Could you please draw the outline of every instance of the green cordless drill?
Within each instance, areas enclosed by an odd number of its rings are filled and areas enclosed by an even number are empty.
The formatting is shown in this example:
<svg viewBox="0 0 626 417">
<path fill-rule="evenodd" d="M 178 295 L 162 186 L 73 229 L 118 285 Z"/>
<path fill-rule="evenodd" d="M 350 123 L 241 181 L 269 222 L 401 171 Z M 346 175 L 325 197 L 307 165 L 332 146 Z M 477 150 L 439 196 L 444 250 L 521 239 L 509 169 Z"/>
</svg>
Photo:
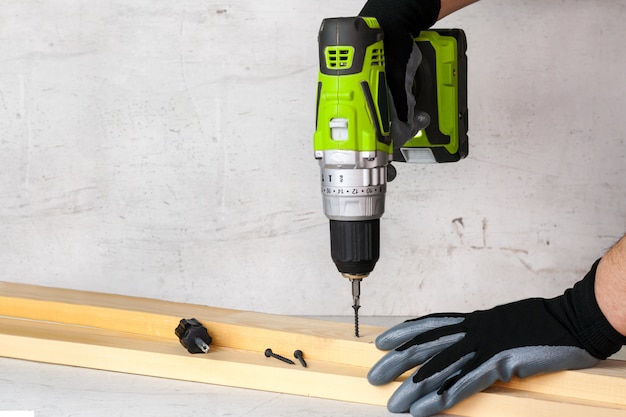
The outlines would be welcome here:
<svg viewBox="0 0 626 417">
<path fill-rule="evenodd" d="M 317 89 L 316 130 L 314 136 L 314 151 L 321 170 L 321 187 L 324 211 L 330 222 L 331 257 L 342 275 L 351 281 L 355 322 L 355 336 L 359 337 L 358 324 L 358 311 L 360 307 L 360 283 L 374 268 L 379 257 L 380 219 L 384 210 L 387 183 L 395 177 L 395 169 L 390 162 L 434 163 L 458 161 L 466 156 L 468 151 L 467 126 L 467 77 L 466 38 L 461 29 L 423 31 L 415 40 L 422 53 L 422 61 L 415 76 L 413 93 L 417 101 L 416 109 L 429 121 L 426 127 L 405 143 L 393 143 L 390 134 L 391 119 L 390 102 L 385 73 L 384 34 L 376 19 L 364 17 L 324 18 L 319 33 L 319 75 Z"/>
</svg>

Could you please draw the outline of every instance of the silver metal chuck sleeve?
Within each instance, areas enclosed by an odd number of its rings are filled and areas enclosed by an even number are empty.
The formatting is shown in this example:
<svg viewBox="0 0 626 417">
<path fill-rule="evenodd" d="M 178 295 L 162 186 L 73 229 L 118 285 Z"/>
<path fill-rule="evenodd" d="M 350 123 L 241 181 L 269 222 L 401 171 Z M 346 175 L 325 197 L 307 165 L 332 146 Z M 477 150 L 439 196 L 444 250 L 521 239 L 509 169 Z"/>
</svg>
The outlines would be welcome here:
<svg viewBox="0 0 626 417">
<path fill-rule="evenodd" d="M 331 150 L 315 153 L 321 168 L 321 186 L 323 198 L 324 211 L 330 222 L 331 256 L 339 271 L 349 278 L 365 277 L 372 271 L 379 257 L 380 239 L 380 218 L 384 212 L 387 175 L 387 167 L 390 158 L 388 154 L 374 151 L 368 152 Z"/>
</svg>

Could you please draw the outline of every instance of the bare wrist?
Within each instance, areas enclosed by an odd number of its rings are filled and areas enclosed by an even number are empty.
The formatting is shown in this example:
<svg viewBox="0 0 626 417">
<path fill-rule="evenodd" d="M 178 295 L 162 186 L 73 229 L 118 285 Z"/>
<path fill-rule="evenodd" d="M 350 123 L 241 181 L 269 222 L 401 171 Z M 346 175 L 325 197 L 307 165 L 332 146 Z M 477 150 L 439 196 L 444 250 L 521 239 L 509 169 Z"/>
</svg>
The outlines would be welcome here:
<svg viewBox="0 0 626 417">
<path fill-rule="evenodd" d="M 611 325 L 620 333 L 626 336 L 626 237 L 624 237 L 612 248 L 606 254 L 599 263 L 596 275 L 595 289 L 596 299 L 599 307 Z"/>
<path fill-rule="evenodd" d="M 439 13 L 438 20 L 470 4 L 477 2 L 479 0 L 441 0 L 441 8 Z"/>
</svg>

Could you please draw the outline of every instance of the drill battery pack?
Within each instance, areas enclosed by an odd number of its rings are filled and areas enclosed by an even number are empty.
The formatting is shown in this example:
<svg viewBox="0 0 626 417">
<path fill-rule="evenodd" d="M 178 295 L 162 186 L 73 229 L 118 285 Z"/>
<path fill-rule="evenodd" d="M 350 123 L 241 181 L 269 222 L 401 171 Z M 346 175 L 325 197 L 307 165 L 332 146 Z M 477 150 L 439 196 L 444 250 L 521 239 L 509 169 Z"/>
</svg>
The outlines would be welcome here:
<svg viewBox="0 0 626 417">
<path fill-rule="evenodd" d="M 415 40 L 422 54 L 422 61 L 417 70 L 414 82 L 413 91 L 416 101 L 416 110 L 427 113 L 431 119 L 429 125 L 404 144 L 394 144 L 394 160 L 399 162 L 418 163 L 434 163 L 455 162 L 466 157 L 468 152 L 467 63 L 467 41 L 464 31 L 460 29 L 432 29 L 422 32 Z"/>
</svg>

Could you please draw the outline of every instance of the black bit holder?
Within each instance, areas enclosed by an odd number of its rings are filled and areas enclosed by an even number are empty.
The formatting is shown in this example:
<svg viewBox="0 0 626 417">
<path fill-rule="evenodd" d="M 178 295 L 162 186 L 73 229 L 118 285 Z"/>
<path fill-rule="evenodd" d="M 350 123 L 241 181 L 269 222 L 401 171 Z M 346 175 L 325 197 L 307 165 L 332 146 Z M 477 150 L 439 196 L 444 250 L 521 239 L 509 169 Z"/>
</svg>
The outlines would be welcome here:
<svg viewBox="0 0 626 417">
<path fill-rule="evenodd" d="M 180 343 L 187 349 L 189 353 L 207 353 L 209 349 L 209 346 L 212 342 L 212 338 L 208 333 L 207 329 L 195 318 L 189 319 L 181 319 L 179 324 L 175 331 L 175 333 L 179 339 Z"/>
</svg>

